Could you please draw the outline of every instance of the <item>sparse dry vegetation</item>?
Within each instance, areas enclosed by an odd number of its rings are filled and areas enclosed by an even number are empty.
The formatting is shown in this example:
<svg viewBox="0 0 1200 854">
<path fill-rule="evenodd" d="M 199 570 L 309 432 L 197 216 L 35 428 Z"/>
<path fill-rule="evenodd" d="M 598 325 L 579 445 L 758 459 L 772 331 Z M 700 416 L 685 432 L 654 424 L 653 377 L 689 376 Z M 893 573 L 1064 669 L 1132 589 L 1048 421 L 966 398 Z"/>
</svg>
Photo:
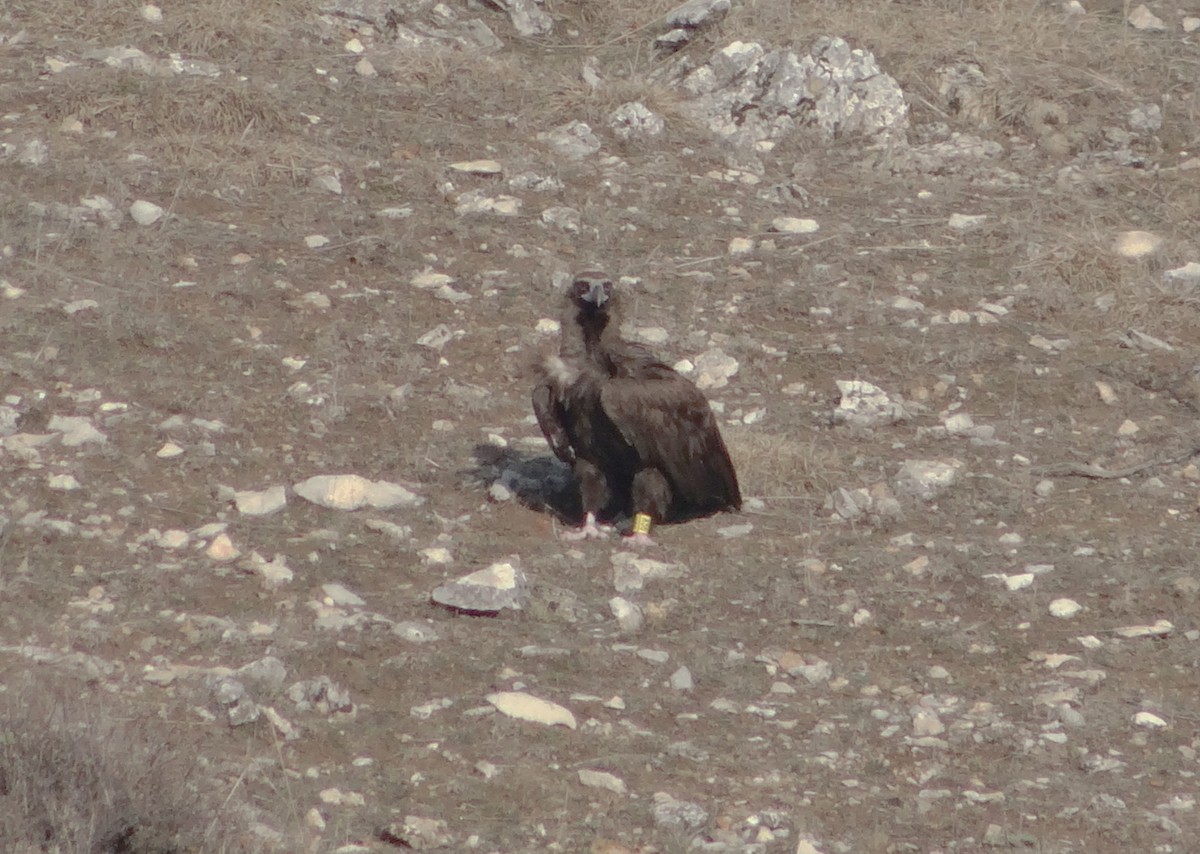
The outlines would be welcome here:
<svg viewBox="0 0 1200 854">
<path fill-rule="evenodd" d="M 67 697 L 67 685 L 47 690 L 32 673 L 19 674 L 11 671 L 5 674 L 6 691 L 0 701 L 0 833 L 6 850 L 14 852 L 73 852 L 93 854 L 179 854 L 204 851 L 232 853 L 258 850 L 248 845 L 244 818 L 220 798 L 200 769 L 200 757 L 169 737 L 170 730 L 144 712 L 123 720 L 100 696 Z M 123 708 L 119 715 L 136 714 L 133 709 Z"/>
<path fill-rule="evenodd" d="M 0 445 L 0 848 L 20 854 L 233 854 L 395 849 L 381 829 L 418 815 L 447 821 L 448 850 L 670 853 L 726 842 L 728 852 L 792 852 L 805 834 L 824 852 L 973 851 L 1008 846 L 1054 854 L 1189 851 L 1196 825 L 1194 715 L 1197 482 L 1190 460 L 1200 396 L 1196 284 L 1163 275 L 1199 257 L 1200 47 L 1179 25 L 1197 3 L 1149 3 L 1171 28 L 1161 35 L 1127 28 L 1122 0 L 1083 0 L 1086 15 L 1064 14 L 1059 4 L 986 0 L 741 1 L 678 54 L 697 66 L 735 39 L 806 51 L 816 37 L 835 34 L 872 53 L 906 93 L 914 145 L 966 136 L 997 146 L 990 161 L 925 172 L 864 141 L 797 134 L 768 150 L 737 150 L 701 128 L 652 43 L 674 2 L 545 0 L 554 33 L 522 40 L 496 4 L 396 3 L 384 27 L 316 0 L 167 3 L 155 24 L 130 0 L 8 0 L 0 8 L 0 400 L 18 416 L 8 432 L 48 436 L 53 416 L 88 416 L 108 442 L 67 449 L 56 439 Z M 577 503 L 558 465 L 530 440 L 528 364 L 555 342 L 536 328 L 555 312 L 554 275 L 596 265 L 631 278 L 633 325 L 662 327 L 668 363 L 719 346 L 740 363 L 728 386 L 714 390 L 749 511 L 662 529 L 655 557 L 687 571 L 633 593 L 646 627 L 630 636 L 613 628 L 610 547 L 554 540 Z M 285 663 L 288 683 L 325 674 L 349 692 L 357 711 L 343 718 L 302 710 L 284 693 L 261 699 L 296 728 L 292 741 L 264 719 L 234 728 L 211 695 L 211 676 L 271 655 Z M 412 484 L 427 501 L 418 511 L 335 513 L 298 501 L 262 519 L 235 512 L 228 494 L 340 471 Z M 518 555 L 538 594 L 525 612 L 487 620 L 432 609 L 430 589 L 504 555 Z M 898 517 L 835 521 L 830 498 L 839 489 L 885 491 L 905 459 L 959 459 L 966 476 L 937 501 L 907 503 Z M 907 399 L 911 419 L 879 430 L 834 427 L 835 381 L 859 377 Z M 579 730 L 553 730 L 483 713 L 487 693 L 517 686 L 573 707 Z M 215 64 L 217 77 L 107 67 L 95 52 L 121 46 Z M 554 155 L 537 135 L 572 119 L 588 122 L 603 140 L 600 154 L 576 161 Z M 667 119 L 657 141 L 624 142 L 606 129 L 613 109 L 636 99 Z M 335 582 L 366 600 L 354 629 L 318 628 Z M 702 804 L 709 816 L 694 828 L 652 819 L 655 792 Z M 1046 475 L 1066 463 L 1116 469 L 1156 458 L 1172 461 L 1127 478 Z M 511 217 L 457 211 L 471 191 L 520 199 Z M 945 435 L 944 420 L 958 412 L 997 429 L 994 442 Z M 1112 251 L 1117 235 L 1152 231 L 1163 246 L 1139 260 Z M 295 580 L 274 588 L 258 577 L 249 553 L 286 560 Z M 222 524 L 243 556 L 224 563 L 205 556 L 209 525 Z M 542 486 L 495 504 L 487 487 L 510 470 Z M 409 285 L 425 269 L 452 274 L 460 302 Z M 620 775 L 629 795 L 580 785 L 581 767 Z M 816 218 L 821 231 L 799 238 L 773 229 L 779 215 Z M 1175 631 L 1127 642 L 1112 630 L 1162 619 Z M 1160 106 L 1162 129 L 1130 135 L 1131 110 Z M 495 50 L 455 36 L 475 17 L 500 38 Z M 136 227 L 125 212 L 140 198 L 162 206 L 162 220 Z M 378 617 L 437 630 L 436 642 L 413 644 Z M 1072 596 L 1085 606 L 1073 623 L 1047 617 L 1048 602 Z M 501 163 L 501 175 L 460 174 L 450 163 L 486 158 Z M 550 206 L 575 208 L 578 232 L 542 221 Z M 453 336 L 440 350 L 415 341 L 441 323 Z M 951 214 L 987 215 L 975 229 L 949 228 Z M 408 540 L 367 524 L 381 518 L 412 529 Z M 188 532 L 185 548 L 161 547 L 162 531 Z M 1158 730 L 1130 722 L 1139 710 L 1164 717 Z M 79 681 L 78 659 L 112 664 Z M 686 664 L 695 689 L 668 687 Z M 1169 345 L 1130 344 L 1131 329 Z M 926 711 L 947 727 L 916 731 Z"/>
</svg>

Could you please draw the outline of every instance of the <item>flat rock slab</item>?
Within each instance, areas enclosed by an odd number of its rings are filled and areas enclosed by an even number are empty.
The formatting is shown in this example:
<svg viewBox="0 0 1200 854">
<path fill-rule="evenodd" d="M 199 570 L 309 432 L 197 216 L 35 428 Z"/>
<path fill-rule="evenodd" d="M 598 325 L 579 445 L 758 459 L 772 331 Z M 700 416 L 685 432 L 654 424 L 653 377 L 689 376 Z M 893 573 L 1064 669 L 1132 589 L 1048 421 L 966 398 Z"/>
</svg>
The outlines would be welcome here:
<svg viewBox="0 0 1200 854">
<path fill-rule="evenodd" d="M 528 596 L 528 586 L 526 576 L 514 560 L 496 562 L 485 569 L 474 572 L 436 588 L 431 595 L 433 603 L 455 610 L 476 614 L 495 614 L 506 608 L 520 611 Z"/>
<path fill-rule="evenodd" d="M 282 485 L 277 485 L 261 491 L 239 491 L 234 494 L 234 502 L 239 512 L 245 515 L 259 516 L 272 514 L 284 508 L 287 502 L 286 495 L 286 488 Z"/>
<path fill-rule="evenodd" d="M 293 489 L 299 496 L 313 503 L 332 509 L 353 510 L 368 506 L 378 509 L 418 506 L 425 500 L 400 485 L 384 481 L 372 481 L 357 475 L 317 475 L 294 485 Z"/>
<path fill-rule="evenodd" d="M 578 726 L 573 712 L 560 705 L 522 692 L 496 692 L 485 697 L 498 711 L 509 717 L 550 726 L 561 725 L 573 730 Z"/>
</svg>

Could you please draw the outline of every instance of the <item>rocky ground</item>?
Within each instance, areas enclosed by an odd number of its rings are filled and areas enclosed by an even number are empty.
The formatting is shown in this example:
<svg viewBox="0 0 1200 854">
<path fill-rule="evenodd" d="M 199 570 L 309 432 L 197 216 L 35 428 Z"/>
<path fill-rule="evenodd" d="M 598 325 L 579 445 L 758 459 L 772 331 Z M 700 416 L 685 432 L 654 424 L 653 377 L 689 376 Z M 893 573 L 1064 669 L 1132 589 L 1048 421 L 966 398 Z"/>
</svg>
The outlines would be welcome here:
<svg viewBox="0 0 1200 854">
<path fill-rule="evenodd" d="M 420 850 L 650 852 L 1183 852 L 1197 850 L 1199 432 L 1200 157 L 1200 4 L 918 4 L 574 3 L 323 0 L 165 5 L 16 0 L 0 7 L 0 643 L 7 710 L 0 746 L 0 831 L 20 851 L 355 851 Z M 742 480 L 746 510 L 658 530 L 653 550 L 559 540 L 572 485 L 539 436 L 529 405 L 530 364 L 557 345 L 557 291 L 573 270 L 599 267 L 620 278 L 635 308 L 627 330 L 691 375 L 711 398 Z"/>
</svg>

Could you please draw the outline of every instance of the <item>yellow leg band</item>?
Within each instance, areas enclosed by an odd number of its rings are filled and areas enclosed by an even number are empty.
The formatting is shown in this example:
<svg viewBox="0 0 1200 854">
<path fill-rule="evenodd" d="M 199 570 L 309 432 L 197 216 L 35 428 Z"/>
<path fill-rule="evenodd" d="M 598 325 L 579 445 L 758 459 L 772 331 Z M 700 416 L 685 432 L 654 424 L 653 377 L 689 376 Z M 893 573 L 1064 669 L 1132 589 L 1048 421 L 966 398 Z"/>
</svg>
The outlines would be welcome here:
<svg viewBox="0 0 1200 854">
<path fill-rule="evenodd" d="M 644 513 L 638 513 L 634 515 L 632 525 L 632 532 L 635 534 L 644 534 L 648 535 L 651 529 L 651 516 Z"/>
</svg>

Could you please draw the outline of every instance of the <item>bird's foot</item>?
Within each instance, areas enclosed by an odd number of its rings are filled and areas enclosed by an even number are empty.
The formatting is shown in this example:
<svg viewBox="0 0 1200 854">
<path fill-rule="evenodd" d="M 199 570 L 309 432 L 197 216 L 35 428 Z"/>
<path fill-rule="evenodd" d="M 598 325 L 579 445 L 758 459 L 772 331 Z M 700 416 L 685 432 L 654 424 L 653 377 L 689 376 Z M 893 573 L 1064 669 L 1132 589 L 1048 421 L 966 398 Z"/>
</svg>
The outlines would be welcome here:
<svg viewBox="0 0 1200 854">
<path fill-rule="evenodd" d="M 656 545 L 655 541 L 649 536 L 652 524 L 652 518 L 648 513 L 638 512 L 632 518 L 630 531 L 625 542 L 634 547 L 652 547 Z"/>
<path fill-rule="evenodd" d="M 629 545 L 636 548 L 653 547 L 657 546 L 657 542 L 646 533 L 636 532 L 625 537 L 624 542 Z"/>
<path fill-rule="evenodd" d="M 605 539 L 611 536 L 615 529 L 611 526 L 597 523 L 594 514 L 588 513 L 584 523 L 580 528 L 564 531 L 560 535 L 561 539 L 572 541 L 591 539 Z"/>
</svg>

